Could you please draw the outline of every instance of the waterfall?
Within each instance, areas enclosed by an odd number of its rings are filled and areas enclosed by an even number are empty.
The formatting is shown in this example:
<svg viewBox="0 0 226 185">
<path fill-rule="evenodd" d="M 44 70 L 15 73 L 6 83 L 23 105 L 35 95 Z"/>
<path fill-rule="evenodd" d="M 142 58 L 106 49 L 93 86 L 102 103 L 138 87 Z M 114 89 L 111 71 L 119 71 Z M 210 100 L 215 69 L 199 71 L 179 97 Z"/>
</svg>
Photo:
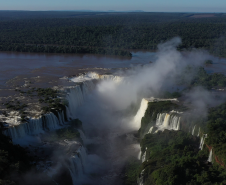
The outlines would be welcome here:
<svg viewBox="0 0 226 185">
<path fill-rule="evenodd" d="M 70 90 L 66 98 L 67 99 L 69 104 L 68 105 L 67 115 L 71 118 L 76 118 L 75 115 L 75 113 L 78 107 L 82 104 L 84 99 L 82 91 L 80 86 L 79 85 L 75 87 L 70 89 Z"/>
<path fill-rule="evenodd" d="M 141 124 L 141 120 L 143 116 L 144 117 L 146 110 L 148 106 L 148 102 L 147 100 L 143 98 L 141 102 L 140 107 L 137 113 L 134 118 L 134 122 L 136 127 L 139 128 L 140 128 Z"/>
<path fill-rule="evenodd" d="M 199 137 L 200 133 L 200 126 L 199 129 L 197 137 Z"/>
<path fill-rule="evenodd" d="M 35 134 L 36 134 L 40 133 L 43 129 L 42 120 L 42 118 L 37 118 L 39 119 L 31 119 L 30 118 L 29 123 L 25 123 L 26 127 L 26 132 L 25 130 L 26 134 L 30 135 Z"/>
<path fill-rule="evenodd" d="M 70 120 L 72 118 L 71 113 L 68 107 L 66 106 L 65 105 L 66 109 L 66 114 L 67 120 Z"/>
<path fill-rule="evenodd" d="M 99 79 L 106 80 L 111 80 L 115 82 L 121 82 L 123 79 L 124 78 L 120 76 L 108 75 L 99 75 Z"/>
<path fill-rule="evenodd" d="M 64 120 L 63 113 L 58 113 L 58 119 L 53 113 L 49 113 L 40 118 L 36 119 L 29 119 L 27 123 L 23 123 L 17 126 L 11 127 L 10 127 L 4 131 L 4 134 L 14 139 L 25 137 L 27 135 L 33 135 L 41 133 L 45 131 L 49 131 L 54 130 L 58 128 L 60 128 L 60 126 L 64 124 Z"/>
<path fill-rule="evenodd" d="M 141 155 L 142 153 L 140 149 L 138 156 L 138 160 L 141 160 Z"/>
<path fill-rule="evenodd" d="M 203 142 L 204 138 L 204 135 L 201 139 L 199 149 L 201 149 L 202 151 L 204 140 Z"/>
<path fill-rule="evenodd" d="M 81 76 L 71 78 L 70 80 L 73 82 L 85 82 L 95 80 L 93 79 L 100 80 L 111 80 L 116 82 L 120 82 L 123 78 L 121 76 L 109 75 L 104 75 L 106 74 L 101 75 L 95 72 L 88 72 L 88 73 L 80 75 Z"/>
<path fill-rule="evenodd" d="M 85 149 L 83 146 L 81 147 L 80 148 L 79 156 L 82 162 L 83 167 L 83 171 L 86 172 L 86 169 L 85 169 L 87 162 L 87 154 Z"/>
<path fill-rule="evenodd" d="M 157 114 L 156 122 L 156 126 L 158 126 L 162 125 L 162 124 L 164 121 L 166 114 L 167 113 L 161 113 Z"/>
<path fill-rule="evenodd" d="M 183 112 L 178 112 L 173 110 L 169 113 L 159 113 L 157 114 L 156 123 L 156 127 L 158 128 L 155 133 L 159 131 L 157 130 L 162 130 L 166 129 L 171 130 L 179 130 L 180 128 L 180 122 L 181 116 L 178 115 L 182 113 Z M 141 102 L 140 107 L 135 116 L 133 121 L 135 129 L 136 128 L 140 128 L 141 126 L 141 124 L 142 116 L 143 118 L 148 107 L 148 102 L 164 101 L 166 99 L 156 99 L 152 97 L 153 98 L 143 98 Z M 148 132 L 149 133 L 151 133 L 153 129 L 153 127 L 151 127 Z M 177 101 L 173 99 L 171 99 L 169 100 L 175 101 Z"/>
<path fill-rule="evenodd" d="M 35 119 L 31 119 L 26 123 L 22 123 L 17 126 L 11 127 L 9 127 L 5 132 L 4 130 L 4 134 L 11 137 L 12 139 L 21 138 L 27 135 L 31 135 L 40 133 L 46 130 L 50 131 L 59 128 L 59 126 L 63 126 L 65 121 L 64 114 L 63 110 L 62 112 L 57 112 L 57 117 L 52 113 L 44 115 L 42 118 Z M 76 116 L 75 114 L 77 109 L 83 102 L 86 97 L 95 87 L 95 86 L 92 80 L 85 80 L 87 81 L 82 81 L 82 84 L 69 89 L 69 93 L 67 94 L 66 99 L 67 99 L 69 104 L 66 107 L 66 119 L 69 120 L 77 117 Z M 122 78 L 116 76 L 110 75 L 104 75 L 100 78 L 101 75 L 99 75 L 96 73 L 90 73 L 85 76 L 89 79 L 109 79 L 117 81 L 118 80 Z M 84 140 L 84 138 L 82 134 L 81 134 Z M 83 77 L 79 77 L 84 79 Z M 76 79 L 75 82 L 77 82 Z"/>
<path fill-rule="evenodd" d="M 150 133 L 151 134 L 154 127 L 153 126 L 149 129 L 148 134 Z"/>
<path fill-rule="evenodd" d="M 47 114 L 43 116 L 43 119 L 45 119 L 44 124 L 43 123 L 44 129 L 42 130 L 47 130 L 49 131 L 59 128 L 60 124 L 59 121 L 56 116 L 52 113 L 48 114 Z"/>
<path fill-rule="evenodd" d="M 145 151 L 141 158 L 142 164 L 146 159 L 146 151 Z"/>
<path fill-rule="evenodd" d="M 193 136 L 195 131 L 196 126 L 196 124 L 193 128 L 192 133 Z"/>
<path fill-rule="evenodd" d="M 87 80 L 89 81 L 85 81 L 80 85 L 78 85 L 70 89 L 69 88 L 69 92 L 66 97 L 66 99 L 68 100 L 69 106 L 68 104 L 67 116 L 74 119 L 78 117 L 76 117 L 76 112 L 78 108 L 78 107 L 82 105 L 85 99 L 95 87 L 95 86 L 92 80 Z"/>
<path fill-rule="evenodd" d="M 67 119 L 65 119 L 65 111 L 61 111 L 61 118 L 64 125 L 65 121 L 67 121 Z"/>
<path fill-rule="evenodd" d="M 171 130 L 179 130 L 180 128 L 180 119 L 182 118 L 173 112 L 169 113 L 161 113 L 157 114 L 156 123 L 156 127 L 158 127 L 158 130 L 162 130 L 166 129 Z"/>
<path fill-rule="evenodd" d="M 68 168 L 70 172 L 70 174 L 72 178 L 73 185 L 76 185 L 79 178 L 81 178 L 83 173 L 82 172 L 82 165 L 81 161 L 78 156 L 75 156 L 71 157 L 71 158 L 69 162 L 70 162 L 70 163 Z"/>
<path fill-rule="evenodd" d="M 212 155 L 212 150 L 211 148 L 208 159 L 207 161 L 211 163 L 212 163 L 212 159 L 213 153 Z"/>
<path fill-rule="evenodd" d="M 61 112 L 57 112 L 59 123 L 61 126 L 64 125 L 65 120 L 64 119 L 64 114 L 62 110 Z"/>
<path fill-rule="evenodd" d="M 79 180 L 81 180 L 86 170 L 85 170 L 87 155 L 85 150 L 84 147 L 81 146 L 76 152 L 76 154 L 70 157 L 72 158 L 69 159 L 69 163 L 68 167 L 70 174 L 72 178 L 73 185 L 77 185 Z"/>
<path fill-rule="evenodd" d="M 203 135 L 201 139 L 199 149 L 201 149 L 202 151 L 204 143 L 206 138 L 207 138 L 207 134 L 203 134 Z"/>
<path fill-rule="evenodd" d="M 80 75 L 81 76 L 74 77 L 70 79 L 72 82 L 80 82 L 89 81 L 95 79 L 99 79 L 99 74 L 98 74 L 95 72 L 88 72 L 88 73 Z"/>
<path fill-rule="evenodd" d="M 70 79 L 74 82 L 78 82 L 83 83 L 67 90 L 70 92 L 67 94 L 66 98 L 68 101 L 68 106 L 66 106 L 66 120 L 69 120 L 77 117 L 75 114 L 77 109 L 84 101 L 84 100 L 89 93 L 95 88 L 95 84 L 93 83 L 93 79 L 110 80 L 116 81 L 120 81 L 123 79 L 119 76 L 109 75 L 100 75 L 94 72 L 90 72 L 89 73 Z M 9 127 L 5 132 L 4 130 L 5 135 L 10 136 L 12 139 L 19 138 L 23 137 L 27 135 L 37 134 L 45 130 L 52 130 L 57 128 L 60 126 L 64 125 L 65 120 L 64 116 L 64 112 L 63 111 L 61 112 L 57 112 L 57 117 L 52 113 L 44 115 L 42 118 L 36 119 L 31 119 L 26 123 L 22 123 L 17 126 Z M 15 120 L 14 119 L 14 123 L 17 122 L 18 116 L 14 116 Z M 146 108 L 145 109 L 143 115 L 144 115 Z"/>
<path fill-rule="evenodd" d="M 19 138 L 26 136 L 26 132 L 25 132 L 26 130 L 24 126 L 24 124 L 19 124 L 21 125 L 11 127 L 5 130 L 4 133 L 5 135 L 11 137 L 12 139 Z"/>
<path fill-rule="evenodd" d="M 144 183 L 144 175 L 145 169 L 143 169 L 140 174 L 140 176 L 137 180 L 137 184 L 139 185 L 143 185 Z"/>
<path fill-rule="evenodd" d="M 144 152 L 142 156 L 142 152 L 140 150 L 139 157 L 138 159 L 142 161 L 142 164 L 146 159 L 146 155 L 147 147 L 146 147 Z"/>
<path fill-rule="evenodd" d="M 95 86 L 93 82 L 94 81 L 87 81 L 83 82 L 82 91 L 83 89 L 83 97 L 85 98 L 95 87 Z"/>
<path fill-rule="evenodd" d="M 38 118 L 40 119 L 30 119 L 28 123 L 23 123 L 17 126 L 11 127 L 10 127 L 6 130 L 5 130 L 4 134 L 12 138 L 13 139 L 25 137 L 27 135 L 37 134 L 43 131 L 42 118 Z"/>
</svg>

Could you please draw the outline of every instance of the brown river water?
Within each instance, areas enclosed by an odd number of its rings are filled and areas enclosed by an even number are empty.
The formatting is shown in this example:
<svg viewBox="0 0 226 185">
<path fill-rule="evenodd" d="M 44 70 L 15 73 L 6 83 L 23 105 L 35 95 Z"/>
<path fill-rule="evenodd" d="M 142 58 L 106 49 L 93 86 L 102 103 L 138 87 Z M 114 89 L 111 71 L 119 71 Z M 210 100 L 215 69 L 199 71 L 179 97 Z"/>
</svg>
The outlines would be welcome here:
<svg viewBox="0 0 226 185">
<path fill-rule="evenodd" d="M 84 70 L 88 68 L 125 68 L 133 66 L 131 65 L 144 64 L 148 63 L 155 58 L 155 52 L 140 51 L 136 52 L 133 52 L 133 58 L 115 57 L 99 55 L 85 54 L 86 55 L 78 54 L 56 54 L 30 53 L 8 52 L 0 52 L 0 88 L 5 88 L 7 80 L 14 78 L 16 76 L 30 77 L 41 76 L 46 76 L 49 78 L 59 78 L 64 76 L 75 75 L 78 69 L 83 69 Z"/>
<path fill-rule="evenodd" d="M 98 55 L 88 54 L 56 54 L 34 53 L 7 52 L 0 52 L 0 89 L 6 89 L 9 84 L 5 84 L 8 80 L 16 77 L 21 79 L 40 76 L 44 79 L 44 82 L 52 81 L 58 84 L 58 79 L 65 76 L 69 76 L 88 71 L 95 69 L 98 73 L 98 70 L 103 72 L 103 68 L 105 68 L 104 72 L 110 72 L 110 69 L 117 68 L 127 68 L 135 65 L 142 64 L 146 64 L 150 62 L 150 61 L 154 61 L 156 57 L 155 52 L 151 51 L 132 51 L 132 58 L 119 57 Z M 212 57 L 214 64 L 205 67 L 208 72 L 219 72 L 225 74 L 226 70 L 226 59 L 221 59 L 214 57 Z M 40 83 L 40 86 L 42 86 L 46 83 Z M 20 84 L 18 80 L 16 83 Z"/>
</svg>

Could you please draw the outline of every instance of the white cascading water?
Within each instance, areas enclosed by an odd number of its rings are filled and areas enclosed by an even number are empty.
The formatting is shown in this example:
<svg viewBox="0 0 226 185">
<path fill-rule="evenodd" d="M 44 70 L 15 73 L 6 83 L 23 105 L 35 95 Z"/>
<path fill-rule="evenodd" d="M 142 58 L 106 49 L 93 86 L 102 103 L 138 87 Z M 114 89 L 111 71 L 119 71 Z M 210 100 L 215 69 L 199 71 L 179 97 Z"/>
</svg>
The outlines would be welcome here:
<svg viewBox="0 0 226 185">
<path fill-rule="evenodd" d="M 164 121 L 165 121 L 166 115 L 169 115 L 166 113 L 158 113 L 157 115 L 156 122 L 156 126 L 160 126 L 163 125 Z"/>
<path fill-rule="evenodd" d="M 70 79 L 72 82 L 81 82 L 97 79 L 99 79 L 99 74 L 98 74 L 95 72 L 88 72 L 88 73 L 80 75 L 81 76 L 74 77 Z"/>
<path fill-rule="evenodd" d="M 151 134 L 154 127 L 153 126 L 149 129 L 148 134 L 150 133 Z"/>
<path fill-rule="evenodd" d="M 141 157 L 142 164 L 146 159 L 147 146 L 145 150 L 145 151 Z"/>
<path fill-rule="evenodd" d="M 176 114 L 174 112 L 172 113 L 159 113 L 157 116 L 156 123 L 156 127 L 158 127 L 158 130 L 156 131 L 161 130 L 167 129 L 170 130 L 179 130 L 180 128 L 180 121 L 181 117 Z"/>
<path fill-rule="evenodd" d="M 83 104 L 84 99 L 81 88 L 79 85 L 75 87 L 70 89 L 70 91 L 67 96 L 66 98 L 68 101 L 68 108 L 67 112 L 69 111 L 70 113 L 68 113 L 72 118 L 76 118 L 77 117 L 73 114 L 72 113 L 75 113 L 78 107 Z"/>
<path fill-rule="evenodd" d="M 64 119 L 63 114 L 58 114 L 59 118 L 59 119 L 52 113 L 50 113 L 45 115 L 41 118 L 35 119 L 31 119 L 26 123 L 21 124 L 17 126 L 11 127 L 4 131 L 4 134 L 14 139 L 25 137 L 27 135 L 33 135 L 41 133 L 45 131 L 48 131 L 56 129 L 60 127 L 62 122 L 62 125 L 63 124 L 65 120 Z M 60 124 L 60 121 L 58 120 L 62 120 Z"/>
<path fill-rule="evenodd" d="M 56 116 L 52 113 L 44 115 L 43 119 L 45 119 L 44 124 L 43 122 L 44 129 L 42 130 L 49 130 L 49 131 L 59 128 L 60 124 L 59 121 Z"/>
<path fill-rule="evenodd" d="M 212 150 L 211 148 L 208 159 L 207 161 L 211 163 L 212 163 L 212 159 L 213 155 Z"/>
<path fill-rule="evenodd" d="M 199 130 L 197 136 L 198 138 L 200 134 L 200 128 L 199 126 Z"/>
<path fill-rule="evenodd" d="M 108 75 L 101 75 L 100 74 L 99 79 L 104 80 L 111 80 L 115 82 L 121 82 L 123 79 L 124 78 L 120 76 Z"/>
<path fill-rule="evenodd" d="M 26 124 L 25 122 L 26 127 L 26 131 L 25 132 L 29 134 L 27 135 L 37 134 L 41 132 L 42 132 L 43 128 L 42 122 L 42 118 L 37 118 L 39 119 L 31 119 L 30 118 L 29 123 Z"/>
<path fill-rule="evenodd" d="M 96 80 L 111 80 L 117 82 L 123 81 L 121 80 L 124 79 L 120 76 L 110 75 L 99 75 L 98 73 L 94 72 L 88 72 L 88 73 L 81 75 L 77 77 L 74 77 L 70 79 L 73 82 L 86 82 L 91 81 L 95 79 Z"/>
<path fill-rule="evenodd" d="M 142 153 L 140 149 L 138 156 L 138 160 L 141 160 L 141 155 Z"/>
<path fill-rule="evenodd" d="M 72 157 L 71 157 L 69 166 L 68 168 L 70 172 L 70 174 L 72 178 L 73 185 L 76 185 L 78 181 L 78 179 L 82 178 L 83 173 L 82 172 L 82 165 L 81 161 L 77 155 Z"/>
<path fill-rule="evenodd" d="M 7 136 L 11 137 L 12 139 L 19 138 L 26 136 L 26 130 L 24 124 L 20 124 L 20 125 L 12 127 L 9 128 L 4 131 L 4 134 Z"/>
<path fill-rule="evenodd" d="M 207 138 L 207 134 L 203 134 L 203 135 L 201 139 L 199 149 L 201 149 L 202 151 L 204 143 L 206 138 Z"/>
<path fill-rule="evenodd" d="M 193 136 L 195 131 L 196 126 L 196 124 L 193 128 L 192 133 Z"/>
<path fill-rule="evenodd" d="M 70 118 L 75 119 L 76 117 L 77 119 L 76 114 L 78 107 L 82 105 L 84 101 L 87 96 L 95 87 L 95 86 L 92 80 L 88 80 L 83 82 L 82 85 L 78 85 L 73 88 L 71 88 L 69 92 L 66 97 L 66 98 L 68 101 L 68 105 L 67 114 Z"/>
<path fill-rule="evenodd" d="M 70 174 L 72 178 L 73 185 L 77 185 L 78 181 L 83 178 L 83 176 L 86 170 L 85 170 L 87 155 L 85 150 L 84 147 L 80 147 L 76 152 L 76 155 L 75 155 L 70 158 L 68 168 L 70 172 Z"/>
<path fill-rule="evenodd" d="M 144 117 L 146 110 L 148 106 L 148 99 L 147 101 L 144 97 L 141 102 L 140 107 L 137 113 L 134 118 L 134 123 L 136 128 L 140 128 L 141 126 L 141 121 L 142 117 Z"/>
<path fill-rule="evenodd" d="M 32 135 L 40 133 L 46 130 L 52 130 L 56 129 L 60 126 L 64 125 L 65 120 L 63 111 L 57 113 L 58 118 L 52 113 L 44 115 L 42 118 L 35 119 L 31 119 L 26 123 L 22 123 L 16 126 L 10 127 L 6 130 L 5 129 L 4 134 L 11 137 L 12 139 L 21 138 L 27 135 Z M 92 80 L 82 81 L 82 85 L 78 85 L 73 88 L 69 89 L 69 93 L 67 95 L 66 99 L 67 99 L 69 103 L 68 108 L 66 105 L 66 119 L 69 120 L 77 117 L 76 116 L 75 114 L 77 109 L 83 102 L 85 98 L 95 87 L 95 86 Z M 87 78 L 94 79 L 111 79 L 115 81 L 120 81 L 121 77 L 110 75 L 99 75 L 96 73 L 89 73 Z M 83 77 L 78 77 L 81 78 Z"/>
<path fill-rule="evenodd" d="M 179 130 L 180 128 L 180 122 L 181 116 L 178 115 L 184 113 L 182 112 L 178 112 L 173 110 L 169 113 L 159 113 L 157 114 L 156 123 L 156 127 L 158 128 L 155 132 L 156 134 L 159 130 L 163 130 L 162 131 L 166 129 L 171 130 Z M 141 121 L 142 117 L 144 117 L 146 110 L 148 107 L 148 102 L 165 101 L 177 101 L 177 99 L 160 99 L 152 97 L 150 98 L 143 98 L 141 102 L 140 107 L 136 115 L 135 115 L 133 123 L 134 123 L 134 127 L 138 129 L 141 127 Z M 153 127 L 151 127 L 148 132 L 149 133 L 151 133 L 153 129 Z"/>
<path fill-rule="evenodd" d="M 145 169 L 143 169 L 140 174 L 140 176 L 137 180 L 137 184 L 139 185 L 143 185 L 144 181 L 144 179 L 143 181 Z"/>
</svg>

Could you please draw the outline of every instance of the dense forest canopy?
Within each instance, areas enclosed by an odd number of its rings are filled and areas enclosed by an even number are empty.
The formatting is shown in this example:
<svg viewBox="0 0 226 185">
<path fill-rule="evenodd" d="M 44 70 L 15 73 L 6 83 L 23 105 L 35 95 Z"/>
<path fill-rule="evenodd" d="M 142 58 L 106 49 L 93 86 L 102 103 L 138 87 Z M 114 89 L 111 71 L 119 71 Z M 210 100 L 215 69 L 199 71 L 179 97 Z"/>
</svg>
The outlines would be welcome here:
<svg viewBox="0 0 226 185">
<path fill-rule="evenodd" d="M 0 14 L 1 19 L 0 24 L 0 51 L 7 51 L 43 52 L 52 53 L 95 53 L 111 55 L 132 56 L 128 51 L 131 49 L 141 49 L 156 50 L 158 44 L 176 36 L 181 36 L 183 44 L 178 49 L 201 48 L 207 49 L 217 56 L 226 56 L 226 49 L 224 36 L 226 31 L 226 14 L 214 14 L 214 17 L 202 18 L 192 18 L 194 14 L 182 13 L 122 13 L 86 12 L 13 12 L 1 11 Z"/>
<path fill-rule="evenodd" d="M 147 134 L 141 143 L 142 148 L 147 148 L 146 154 L 148 159 L 142 165 L 140 170 L 145 169 L 144 176 L 145 181 L 144 185 L 169 185 L 174 184 L 199 185 L 203 184 L 207 185 L 214 184 L 226 184 L 225 179 L 226 175 L 225 170 L 215 163 L 213 166 L 207 163 L 207 157 L 209 152 L 207 147 L 203 150 L 198 150 L 199 140 L 197 137 L 193 136 L 182 131 L 171 131 L 165 130 L 164 132 L 160 132 L 156 134 Z"/>
</svg>

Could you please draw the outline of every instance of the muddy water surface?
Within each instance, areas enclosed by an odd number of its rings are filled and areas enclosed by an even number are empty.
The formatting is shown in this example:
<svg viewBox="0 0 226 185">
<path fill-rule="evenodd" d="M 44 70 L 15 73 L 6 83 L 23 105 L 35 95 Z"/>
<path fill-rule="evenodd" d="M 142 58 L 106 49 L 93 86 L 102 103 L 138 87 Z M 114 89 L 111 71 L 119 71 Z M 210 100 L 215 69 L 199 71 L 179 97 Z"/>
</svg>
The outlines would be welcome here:
<svg viewBox="0 0 226 185">
<path fill-rule="evenodd" d="M 7 80 L 19 75 L 30 77 L 35 76 L 48 76 L 55 77 L 59 78 L 68 75 L 74 75 L 78 69 L 93 68 L 121 68 L 130 67 L 131 65 L 135 65 L 139 63 L 144 64 L 149 62 L 154 59 L 155 55 L 153 52 L 133 52 L 133 58 L 116 57 L 112 57 L 100 55 L 95 55 L 89 54 L 85 55 L 77 54 L 49 54 L 29 53 L 7 52 L 0 52 L 0 87 L 4 87 Z"/>
<path fill-rule="evenodd" d="M 123 68 L 127 68 L 135 65 L 142 64 L 146 64 L 150 62 L 155 61 L 156 57 L 155 52 L 151 51 L 132 51 L 132 58 L 119 57 L 88 54 L 56 54 L 34 53 L 5 52 L 0 52 L 0 89 L 14 89 L 16 85 L 21 86 L 24 84 L 24 79 L 32 77 L 36 77 L 35 83 L 37 87 L 46 87 L 60 85 L 65 85 L 58 79 L 62 77 L 74 75 L 84 72 L 91 71 L 95 71 L 99 73 L 108 73 L 114 71 L 114 69 Z M 209 65 L 204 68 L 210 73 L 217 72 L 226 74 L 226 59 L 220 59 L 216 57 L 212 57 L 213 65 Z M 8 92 L 0 90 L 0 97 L 3 93 L 8 95 Z M 6 83 L 9 79 L 14 79 L 7 83 Z"/>
</svg>

